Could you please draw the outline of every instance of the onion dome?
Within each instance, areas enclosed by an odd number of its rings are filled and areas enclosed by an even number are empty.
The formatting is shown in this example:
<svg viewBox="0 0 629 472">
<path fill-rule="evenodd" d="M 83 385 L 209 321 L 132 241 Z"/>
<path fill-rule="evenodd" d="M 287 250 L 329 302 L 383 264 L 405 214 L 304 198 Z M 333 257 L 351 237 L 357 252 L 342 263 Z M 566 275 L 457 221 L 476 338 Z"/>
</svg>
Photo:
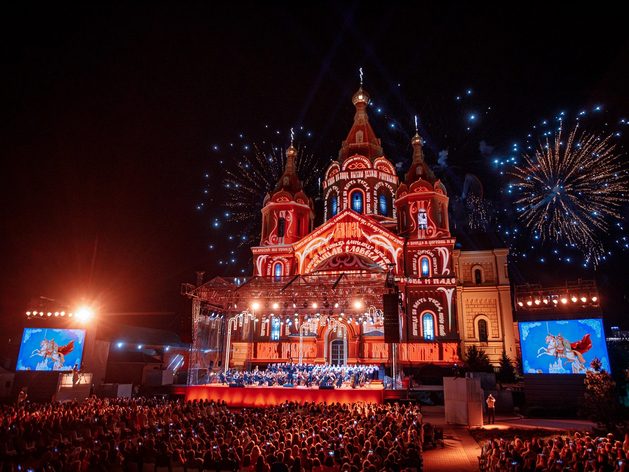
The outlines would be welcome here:
<svg viewBox="0 0 629 472">
<path fill-rule="evenodd" d="M 410 168 L 405 178 L 405 183 L 410 186 L 410 184 L 420 179 L 424 179 L 433 184 L 437 180 L 434 174 L 427 165 L 424 159 L 423 148 L 424 141 L 416 129 L 416 133 L 411 142 L 413 149 L 413 160 Z"/>
<path fill-rule="evenodd" d="M 372 163 L 376 158 L 384 156 L 380 139 L 377 138 L 369 122 L 367 110 L 370 100 L 370 98 L 361 85 L 358 90 L 352 97 L 352 102 L 356 108 L 353 125 L 348 134 L 347 139 L 343 141 L 342 146 L 339 152 L 338 159 L 341 163 L 348 158 L 357 155 L 367 157 Z"/>
<path fill-rule="evenodd" d="M 286 160 L 284 172 L 278 181 L 273 192 L 274 194 L 281 191 L 286 191 L 292 194 L 293 196 L 298 192 L 302 190 L 302 185 L 297 175 L 296 162 L 298 152 L 294 145 L 292 139 L 290 145 L 286 151 Z"/>
</svg>

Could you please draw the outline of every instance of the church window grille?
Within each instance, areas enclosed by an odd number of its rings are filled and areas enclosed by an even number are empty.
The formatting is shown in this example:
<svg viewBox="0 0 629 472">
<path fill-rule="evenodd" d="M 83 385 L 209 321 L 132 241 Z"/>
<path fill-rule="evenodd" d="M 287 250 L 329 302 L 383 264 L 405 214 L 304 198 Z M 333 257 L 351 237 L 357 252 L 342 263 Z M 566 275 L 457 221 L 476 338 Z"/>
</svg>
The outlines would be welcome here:
<svg viewBox="0 0 629 472">
<path fill-rule="evenodd" d="M 429 277 L 430 275 L 430 262 L 428 258 L 427 257 L 423 257 L 420 261 L 420 266 L 421 276 L 424 277 Z"/>
<path fill-rule="evenodd" d="M 379 200 L 379 207 L 380 215 L 386 216 L 387 214 L 387 199 L 385 195 L 380 195 Z"/>
<path fill-rule="evenodd" d="M 478 333 L 479 341 L 482 342 L 487 342 L 488 340 L 488 335 L 487 322 L 482 319 L 478 321 Z"/>
<path fill-rule="evenodd" d="M 425 313 L 422 318 L 423 330 L 423 336 L 425 340 L 434 340 L 434 320 L 433 316 L 429 313 Z"/>
<path fill-rule="evenodd" d="M 354 191 L 351 195 L 351 200 L 352 210 L 353 210 L 358 213 L 362 213 L 363 211 L 363 197 L 362 192 L 358 191 Z"/>
</svg>

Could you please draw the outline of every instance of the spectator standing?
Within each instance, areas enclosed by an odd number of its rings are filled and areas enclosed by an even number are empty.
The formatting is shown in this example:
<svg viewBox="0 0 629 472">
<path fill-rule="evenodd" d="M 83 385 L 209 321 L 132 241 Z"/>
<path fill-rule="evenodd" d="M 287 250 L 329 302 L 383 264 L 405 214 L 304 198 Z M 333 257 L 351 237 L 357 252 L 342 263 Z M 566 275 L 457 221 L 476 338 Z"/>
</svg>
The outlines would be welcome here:
<svg viewBox="0 0 629 472">
<path fill-rule="evenodd" d="M 488 424 L 495 424 L 495 403 L 496 401 L 494 397 L 490 394 L 489 395 L 486 400 L 488 413 Z"/>
</svg>

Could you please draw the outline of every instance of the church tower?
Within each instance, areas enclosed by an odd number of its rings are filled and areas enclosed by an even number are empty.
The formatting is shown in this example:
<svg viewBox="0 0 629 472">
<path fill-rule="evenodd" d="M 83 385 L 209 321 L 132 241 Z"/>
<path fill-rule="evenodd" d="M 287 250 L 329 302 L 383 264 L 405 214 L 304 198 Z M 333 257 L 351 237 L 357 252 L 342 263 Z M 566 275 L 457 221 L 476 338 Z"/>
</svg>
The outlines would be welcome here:
<svg viewBox="0 0 629 472">
<path fill-rule="evenodd" d="M 452 254 L 456 240 L 450 235 L 448 213 L 448 200 L 446 188 L 435 176 L 424 160 L 423 141 L 417 130 L 412 140 L 413 154 L 412 163 L 403 183 L 397 189 L 395 203 L 397 211 L 398 235 L 406 239 L 404 255 L 404 272 L 407 278 L 403 289 L 405 300 L 407 325 L 403 335 L 407 339 L 432 344 L 439 352 L 439 359 L 454 359 L 457 355 L 452 349 L 458 339 L 458 331 L 455 304 L 456 282 Z"/>
<path fill-rule="evenodd" d="M 292 141 L 286 152 L 286 162 L 284 171 L 273 191 L 267 194 L 263 203 L 262 214 L 262 226 L 260 246 L 252 248 L 254 255 L 254 275 L 263 275 L 280 277 L 294 274 L 293 251 L 292 244 L 300 240 L 311 231 L 314 218 L 313 203 L 303 191 L 303 186 L 298 177 L 296 167 L 297 151 Z"/>
<path fill-rule="evenodd" d="M 324 220 L 327 221 L 343 211 L 349 209 L 372 218 L 389 230 L 395 230 L 396 222 L 396 209 L 393 203 L 398 181 L 394 167 L 384 155 L 381 140 L 377 138 L 369 122 L 367 109 L 371 98 L 361 86 L 351 99 L 356 109 L 353 124 L 339 151 L 338 158 L 328 167 L 323 184 L 324 200 Z"/>
</svg>

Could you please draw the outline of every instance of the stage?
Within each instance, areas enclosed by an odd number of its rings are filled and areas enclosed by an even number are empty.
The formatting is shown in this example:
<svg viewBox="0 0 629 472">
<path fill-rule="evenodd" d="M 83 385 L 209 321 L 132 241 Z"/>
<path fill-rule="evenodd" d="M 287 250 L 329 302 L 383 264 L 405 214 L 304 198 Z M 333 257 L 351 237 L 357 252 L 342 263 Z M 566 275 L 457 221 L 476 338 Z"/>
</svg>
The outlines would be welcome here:
<svg viewBox="0 0 629 472">
<path fill-rule="evenodd" d="M 324 402 L 331 403 L 337 402 L 349 404 L 361 401 L 371 403 L 382 404 L 384 400 L 384 387 L 379 384 L 354 389 L 350 388 L 326 389 L 299 387 L 264 387 L 258 386 L 236 387 L 230 387 L 226 385 L 213 385 L 187 386 L 185 400 L 206 400 L 225 401 L 229 407 L 264 407 L 277 405 L 286 402 L 311 402 L 320 403 Z"/>
</svg>

